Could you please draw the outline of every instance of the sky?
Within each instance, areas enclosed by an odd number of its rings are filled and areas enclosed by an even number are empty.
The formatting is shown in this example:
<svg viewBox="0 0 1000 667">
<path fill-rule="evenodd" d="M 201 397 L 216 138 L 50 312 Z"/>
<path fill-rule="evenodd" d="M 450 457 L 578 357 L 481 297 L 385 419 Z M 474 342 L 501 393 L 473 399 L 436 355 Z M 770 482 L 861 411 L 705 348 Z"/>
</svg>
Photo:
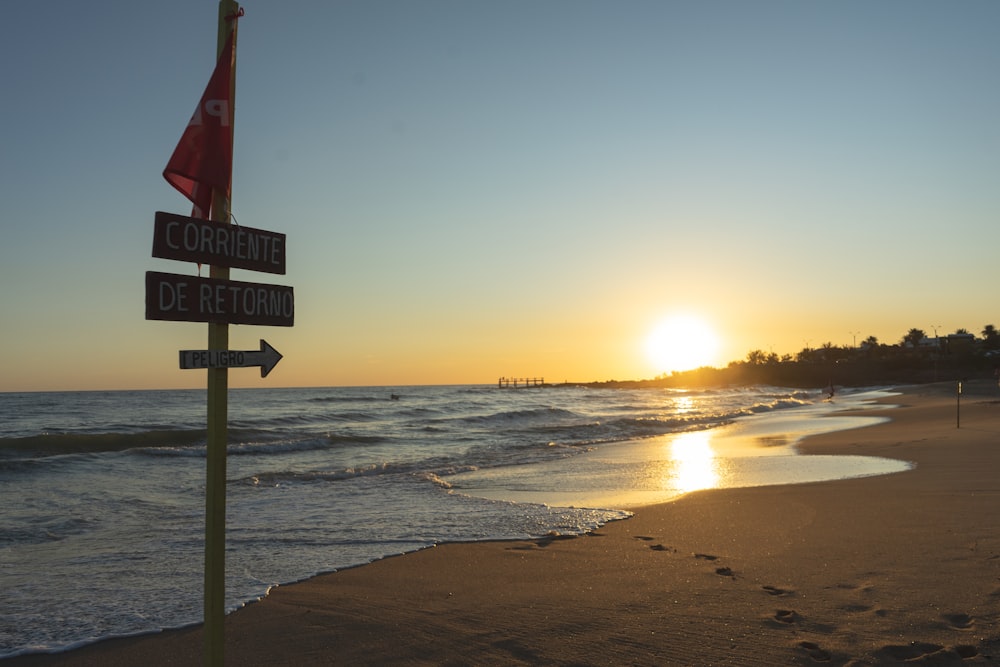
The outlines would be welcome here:
<svg viewBox="0 0 1000 667">
<path fill-rule="evenodd" d="M 914 327 L 941 334 L 999 323 L 997 276 L 1000 247 L 1000 4 L 992 0 L 696 1 L 478 0 L 247 0 L 237 47 L 233 211 L 238 224 L 287 234 L 287 275 L 233 271 L 233 279 L 293 286 L 295 327 L 230 326 L 230 349 L 257 349 L 263 337 L 285 356 L 266 379 L 254 369 L 230 370 L 230 387 L 489 384 L 501 377 L 543 377 L 550 382 L 649 378 L 665 371 L 645 343 L 664 317 L 695 317 L 719 339 L 710 365 L 722 366 L 756 349 L 787 355 L 826 343 L 848 346 L 871 336 L 892 344 Z M 161 174 L 214 68 L 218 5 L 210 0 L 173 0 L 167 3 L 49 1 L 5 3 L 0 20 L 0 328 L 5 354 L 0 391 L 23 391 L 205 387 L 205 370 L 179 370 L 177 350 L 207 347 L 207 324 L 145 320 L 144 272 L 199 273 L 196 265 L 151 257 L 154 212 L 190 213 L 190 205 Z"/>
</svg>

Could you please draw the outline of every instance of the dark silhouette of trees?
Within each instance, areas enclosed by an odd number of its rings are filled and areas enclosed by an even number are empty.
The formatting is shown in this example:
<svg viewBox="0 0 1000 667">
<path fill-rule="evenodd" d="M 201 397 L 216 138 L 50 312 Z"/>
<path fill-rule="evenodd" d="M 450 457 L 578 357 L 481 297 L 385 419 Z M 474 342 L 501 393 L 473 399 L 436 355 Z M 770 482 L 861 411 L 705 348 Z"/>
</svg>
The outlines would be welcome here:
<svg viewBox="0 0 1000 667">
<path fill-rule="evenodd" d="M 984 347 L 988 350 L 994 350 L 1000 348 L 1000 332 L 992 324 L 988 324 L 983 327 L 982 332 Z"/>
<path fill-rule="evenodd" d="M 907 334 L 903 336 L 902 340 L 903 344 L 909 344 L 914 347 L 918 346 L 922 340 L 926 338 L 926 335 L 924 331 L 918 328 L 911 328 Z"/>
<path fill-rule="evenodd" d="M 779 359 L 775 353 L 771 352 L 765 352 L 759 349 L 756 349 L 749 352 L 747 356 L 747 363 L 754 366 L 778 363 Z"/>
</svg>

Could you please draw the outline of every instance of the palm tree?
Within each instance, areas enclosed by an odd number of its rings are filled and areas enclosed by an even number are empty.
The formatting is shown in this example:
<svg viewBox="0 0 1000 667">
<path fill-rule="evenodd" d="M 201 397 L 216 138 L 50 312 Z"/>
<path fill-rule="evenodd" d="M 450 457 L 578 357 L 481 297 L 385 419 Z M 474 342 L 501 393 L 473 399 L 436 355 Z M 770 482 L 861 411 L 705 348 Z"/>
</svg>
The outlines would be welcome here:
<svg viewBox="0 0 1000 667">
<path fill-rule="evenodd" d="M 1000 332 L 992 324 L 988 324 L 983 327 L 982 334 L 985 346 L 988 349 L 997 349 L 1000 345 Z"/>
<path fill-rule="evenodd" d="M 903 336 L 902 342 L 905 344 L 909 343 L 912 347 L 917 347 L 922 340 L 926 338 L 926 335 L 924 331 L 918 328 L 911 328 L 907 334 Z"/>
</svg>

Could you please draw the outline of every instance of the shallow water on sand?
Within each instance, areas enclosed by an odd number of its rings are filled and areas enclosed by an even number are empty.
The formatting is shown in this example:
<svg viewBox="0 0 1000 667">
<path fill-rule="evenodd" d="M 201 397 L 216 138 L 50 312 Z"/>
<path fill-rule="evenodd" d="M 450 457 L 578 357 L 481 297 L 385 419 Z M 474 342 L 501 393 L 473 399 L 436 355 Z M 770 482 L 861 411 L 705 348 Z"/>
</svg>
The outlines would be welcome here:
<svg viewBox="0 0 1000 667">
<path fill-rule="evenodd" d="M 795 445 L 806 436 L 873 425 L 889 420 L 885 417 L 837 416 L 834 411 L 864 407 L 863 401 L 875 396 L 858 394 L 848 402 L 819 404 L 739 419 L 730 424 L 713 429 L 674 433 L 647 439 L 610 444 L 584 453 L 570 461 L 549 461 L 504 468 L 464 472 L 446 478 L 456 491 L 489 499 L 560 506 L 631 508 L 668 501 L 695 490 L 790 484 L 890 474 L 910 469 L 912 464 L 900 460 L 862 456 L 799 455 Z"/>
</svg>

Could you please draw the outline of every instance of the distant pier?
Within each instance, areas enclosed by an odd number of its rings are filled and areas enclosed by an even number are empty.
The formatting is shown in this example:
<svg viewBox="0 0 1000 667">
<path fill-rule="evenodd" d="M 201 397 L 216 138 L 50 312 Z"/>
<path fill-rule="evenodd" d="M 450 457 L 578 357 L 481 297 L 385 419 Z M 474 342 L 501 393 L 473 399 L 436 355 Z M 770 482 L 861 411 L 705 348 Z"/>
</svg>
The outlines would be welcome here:
<svg viewBox="0 0 1000 667">
<path fill-rule="evenodd" d="M 541 387 L 545 386 L 545 382 L 543 377 L 524 378 L 514 378 L 502 377 L 498 379 L 498 388 L 514 388 Z"/>
</svg>

